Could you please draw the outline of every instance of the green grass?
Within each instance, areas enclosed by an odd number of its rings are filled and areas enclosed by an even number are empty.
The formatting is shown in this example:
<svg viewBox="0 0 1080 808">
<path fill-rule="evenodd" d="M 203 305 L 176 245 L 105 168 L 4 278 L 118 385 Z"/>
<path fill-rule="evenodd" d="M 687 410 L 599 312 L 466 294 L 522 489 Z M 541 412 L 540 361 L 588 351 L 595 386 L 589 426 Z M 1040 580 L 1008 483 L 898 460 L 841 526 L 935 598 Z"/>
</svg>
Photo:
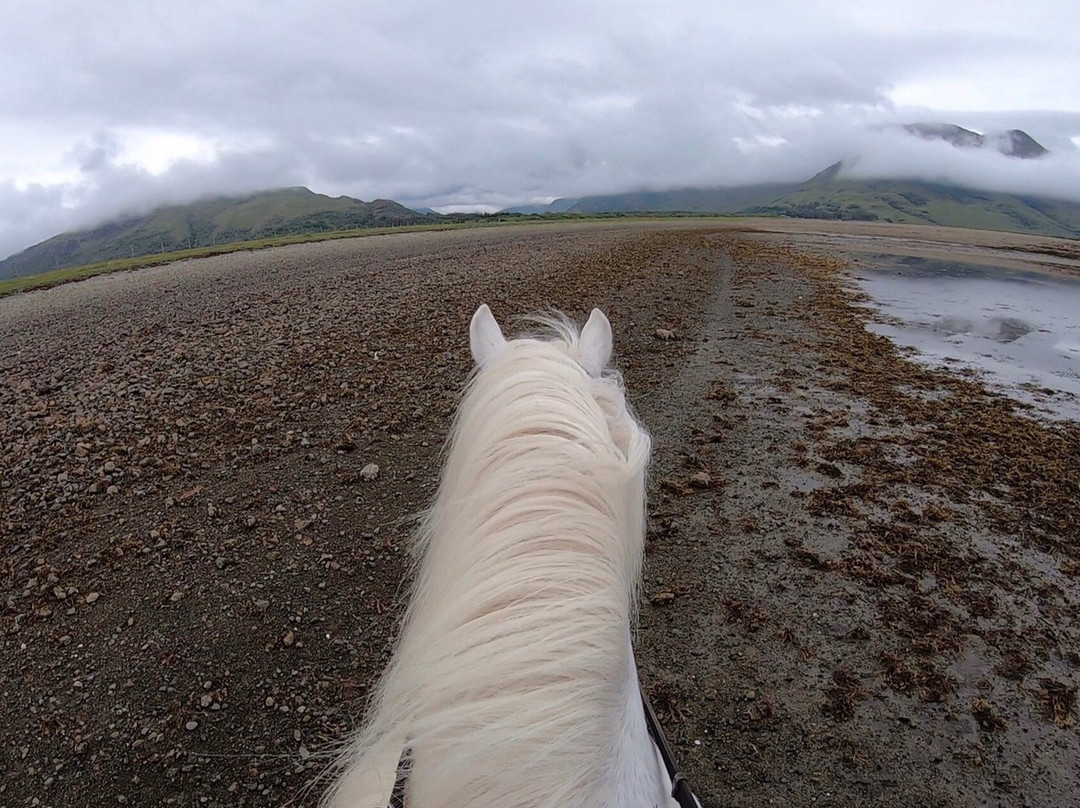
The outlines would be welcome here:
<svg viewBox="0 0 1080 808">
<path fill-rule="evenodd" d="M 425 231 L 434 231 L 471 226 L 466 224 L 428 224 L 360 230 L 329 231 L 267 238 L 147 255 L 126 259 L 118 259 L 40 273 L 28 276 L 0 280 L 0 296 L 31 290 L 50 287 L 112 272 L 133 270 L 172 263 L 177 261 L 209 257 L 243 251 L 252 251 L 293 244 L 350 238 L 360 238 L 382 234 Z"/>
<path fill-rule="evenodd" d="M 805 218 L 869 218 L 884 222 L 923 224 L 1001 231 L 1020 232 L 1075 239 L 1080 230 L 1080 206 L 1065 201 L 1031 198 L 996 192 L 974 190 L 923 182 L 890 180 L 857 182 L 839 181 L 820 183 L 788 193 L 764 205 L 747 211 L 756 214 L 786 215 Z"/>
<path fill-rule="evenodd" d="M 454 222 L 316 232 L 258 239 L 113 260 L 45 272 L 27 276 L 0 280 L 0 297 L 26 291 L 51 287 L 113 272 L 134 270 L 186 260 L 295 244 L 351 238 L 363 238 L 388 234 L 437 231 L 520 224 L 539 224 L 559 222 L 618 219 L 623 220 L 682 218 L 721 218 L 706 214 L 651 214 L 647 213 L 587 215 L 563 213 L 559 214 L 497 215 L 466 219 Z"/>
</svg>

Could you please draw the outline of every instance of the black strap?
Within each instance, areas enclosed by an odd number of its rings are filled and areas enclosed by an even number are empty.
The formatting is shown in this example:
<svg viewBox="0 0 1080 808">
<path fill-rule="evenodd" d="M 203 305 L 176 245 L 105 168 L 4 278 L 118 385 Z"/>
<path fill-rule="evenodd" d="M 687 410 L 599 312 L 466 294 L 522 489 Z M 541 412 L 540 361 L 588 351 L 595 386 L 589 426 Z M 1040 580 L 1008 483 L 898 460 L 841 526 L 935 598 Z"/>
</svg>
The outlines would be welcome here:
<svg viewBox="0 0 1080 808">
<path fill-rule="evenodd" d="M 700 804 L 694 795 L 687 779 L 677 768 L 670 748 L 648 699 L 643 689 L 640 689 L 649 734 L 658 749 L 672 784 L 671 795 L 681 808 L 700 808 Z"/>
</svg>

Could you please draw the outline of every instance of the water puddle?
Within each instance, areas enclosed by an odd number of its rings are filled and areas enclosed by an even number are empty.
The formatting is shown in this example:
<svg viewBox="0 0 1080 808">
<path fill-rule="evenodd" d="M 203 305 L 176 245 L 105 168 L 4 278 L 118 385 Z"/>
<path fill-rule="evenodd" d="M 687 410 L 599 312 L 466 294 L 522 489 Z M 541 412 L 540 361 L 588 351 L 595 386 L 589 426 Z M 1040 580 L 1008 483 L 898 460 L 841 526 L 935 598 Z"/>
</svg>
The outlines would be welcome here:
<svg viewBox="0 0 1080 808">
<path fill-rule="evenodd" d="M 987 385 L 1031 405 L 1046 416 L 1080 420 L 1080 280 L 1034 272 L 910 257 L 879 256 L 873 269 L 862 269 L 854 276 L 860 289 L 873 299 L 868 305 L 884 319 L 867 327 L 916 352 L 914 358 L 934 368 L 975 371 Z"/>
</svg>

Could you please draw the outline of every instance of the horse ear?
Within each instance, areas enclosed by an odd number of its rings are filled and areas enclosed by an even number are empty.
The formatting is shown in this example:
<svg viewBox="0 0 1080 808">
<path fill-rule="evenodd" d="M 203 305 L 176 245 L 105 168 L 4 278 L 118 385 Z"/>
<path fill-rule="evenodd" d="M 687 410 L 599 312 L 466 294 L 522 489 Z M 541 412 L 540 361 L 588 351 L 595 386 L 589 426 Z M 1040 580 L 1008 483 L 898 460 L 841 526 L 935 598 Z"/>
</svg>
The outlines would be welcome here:
<svg viewBox="0 0 1080 808">
<path fill-rule="evenodd" d="M 611 359 L 613 339 L 610 322 L 600 309 L 594 308 L 580 334 L 579 351 L 579 362 L 591 376 L 599 376 Z"/>
<path fill-rule="evenodd" d="M 470 349 L 476 365 L 484 365 L 507 343 L 499 326 L 487 304 L 482 304 L 473 315 L 470 325 Z"/>
</svg>

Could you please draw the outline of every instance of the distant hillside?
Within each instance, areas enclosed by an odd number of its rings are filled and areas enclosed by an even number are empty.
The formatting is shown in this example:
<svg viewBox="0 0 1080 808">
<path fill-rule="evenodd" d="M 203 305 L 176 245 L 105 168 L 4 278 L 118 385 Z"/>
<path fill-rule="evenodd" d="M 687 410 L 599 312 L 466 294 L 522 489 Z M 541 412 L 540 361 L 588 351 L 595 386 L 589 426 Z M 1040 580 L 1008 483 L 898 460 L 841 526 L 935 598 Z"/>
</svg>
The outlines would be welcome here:
<svg viewBox="0 0 1080 808">
<path fill-rule="evenodd" d="M 347 197 L 332 198 L 298 187 L 264 192 L 241 197 L 217 197 L 186 205 L 163 207 L 147 215 L 115 221 L 90 230 L 61 234 L 27 249 L 0 262 L 0 278 L 28 275 L 64 267 L 78 266 L 95 262 L 289 234 L 422 223 L 433 219 L 387 199 L 365 202 Z"/>
<path fill-rule="evenodd" d="M 584 197 L 567 210 L 574 213 L 630 212 L 641 211 L 715 213 L 737 213 L 752 205 L 762 204 L 798 187 L 796 184 L 762 184 L 753 186 L 702 188 L 687 188 L 661 192 L 643 192 L 615 195 Z"/>
<path fill-rule="evenodd" d="M 915 223 L 1028 233 L 1080 239 L 1080 203 L 1051 198 L 975 190 L 952 185 L 912 180 L 844 180 L 839 162 L 797 186 L 771 184 L 729 188 L 691 188 L 662 192 L 646 192 L 586 197 L 577 201 L 568 211 L 576 213 L 681 212 L 786 216 L 784 217 Z"/>
<path fill-rule="evenodd" d="M 977 190 L 952 185 L 910 180 L 844 180 L 834 175 L 823 177 L 827 170 L 801 187 L 765 203 L 749 207 L 743 213 L 757 215 L 775 215 L 800 218 L 859 220 L 926 224 L 1028 233 L 1069 238 L 1080 238 L 1080 203 L 1057 199 Z"/>
<path fill-rule="evenodd" d="M 530 214 L 563 213 L 569 211 L 578 200 L 574 199 L 559 198 L 546 205 L 535 204 L 533 205 L 525 205 L 508 208 L 501 212 L 515 214 Z"/>
</svg>

